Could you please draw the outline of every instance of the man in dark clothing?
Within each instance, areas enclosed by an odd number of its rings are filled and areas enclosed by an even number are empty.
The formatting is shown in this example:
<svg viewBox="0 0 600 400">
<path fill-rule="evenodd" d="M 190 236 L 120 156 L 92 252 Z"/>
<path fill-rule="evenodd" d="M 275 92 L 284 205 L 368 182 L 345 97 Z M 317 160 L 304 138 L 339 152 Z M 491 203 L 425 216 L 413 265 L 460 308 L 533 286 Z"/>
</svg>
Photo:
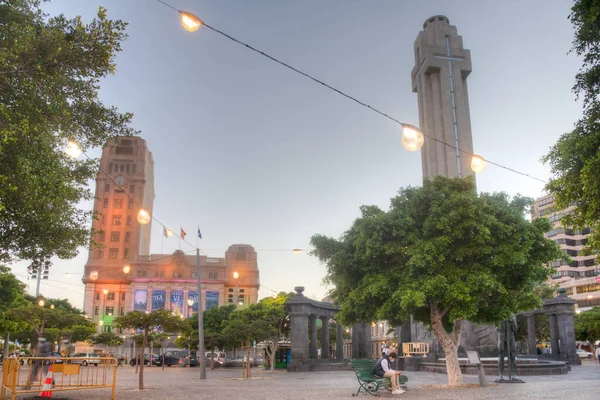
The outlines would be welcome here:
<svg viewBox="0 0 600 400">
<path fill-rule="evenodd" d="M 380 378 L 386 377 L 390 379 L 392 386 L 392 394 L 401 394 L 405 392 L 400 388 L 399 379 L 400 371 L 396 371 L 391 368 L 391 363 L 396 360 L 396 353 L 392 352 L 388 354 L 384 354 L 382 358 L 378 361 L 373 371 L 374 375 Z"/>
</svg>

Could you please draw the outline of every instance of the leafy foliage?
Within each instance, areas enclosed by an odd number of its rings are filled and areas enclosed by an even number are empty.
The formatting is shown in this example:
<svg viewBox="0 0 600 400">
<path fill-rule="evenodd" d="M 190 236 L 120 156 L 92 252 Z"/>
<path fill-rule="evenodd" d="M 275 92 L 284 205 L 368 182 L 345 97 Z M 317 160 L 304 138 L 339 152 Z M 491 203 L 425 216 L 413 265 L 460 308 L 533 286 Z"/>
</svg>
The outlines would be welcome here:
<svg viewBox="0 0 600 400">
<path fill-rule="evenodd" d="M 115 72 L 114 58 L 126 36 L 124 22 L 108 20 L 105 8 L 100 8 L 96 19 L 85 25 L 79 16 L 70 20 L 63 15 L 51 17 L 41 12 L 39 0 L 8 0 L 0 3 L 0 35 L 3 44 L 0 48 L 0 261 L 19 259 L 32 260 L 32 268 L 36 269 L 49 263 L 51 257 L 72 258 L 78 253 L 78 247 L 89 243 L 89 212 L 80 210 L 77 205 L 83 200 L 94 199 L 87 182 L 96 175 L 96 162 L 92 160 L 70 160 L 63 150 L 68 139 L 76 141 L 83 150 L 104 144 L 110 137 L 135 133 L 128 125 L 133 115 L 119 113 L 115 108 L 104 106 L 98 98 L 100 80 Z"/>
<path fill-rule="evenodd" d="M 588 311 L 584 311 L 579 314 L 576 314 L 574 318 L 576 339 L 584 341 L 587 340 L 594 341 L 600 339 L 600 307 L 595 307 Z"/>
<path fill-rule="evenodd" d="M 362 215 L 339 240 L 319 235 L 312 236 L 313 253 L 327 266 L 326 281 L 334 286 L 330 295 L 343 308 L 337 318 L 345 325 L 382 319 L 396 325 L 412 317 L 431 327 L 444 348 L 448 360 L 458 349 L 460 321 L 464 319 L 477 323 L 493 323 L 506 318 L 513 312 L 536 308 L 541 302 L 535 291 L 537 285 L 548 277 L 550 271 L 543 264 L 560 257 L 561 253 L 556 244 L 543 236 L 550 228 L 550 221 L 540 218 L 531 223 L 523 217 L 532 201 L 519 197 L 510 200 L 505 193 L 477 195 L 472 179 L 452 179 L 436 177 L 431 181 L 425 181 L 422 188 L 401 189 L 398 196 L 391 200 L 390 210 L 386 212 L 374 206 L 361 206 Z M 459 369 L 459 378 L 449 383 L 461 382 Z"/>
<path fill-rule="evenodd" d="M 583 64 L 576 77 L 576 83 L 572 90 L 583 99 L 584 111 L 582 118 L 576 123 L 573 131 L 563 135 L 542 160 L 550 165 L 554 176 L 547 185 L 547 190 L 555 196 L 555 205 L 557 209 L 565 209 L 573 205 L 577 206 L 562 218 L 563 225 L 579 228 L 592 227 L 592 232 L 587 245 L 588 249 L 600 249 L 600 176 L 600 104 L 600 3 L 596 0 L 576 0 L 571 10 L 570 20 L 575 28 L 575 37 L 573 43 L 573 51 L 583 59 Z"/>
<path fill-rule="evenodd" d="M 124 342 L 122 338 L 118 335 L 112 332 L 104 332 L 93 336 L 90 340 L 91 343 L 95 345 L 100 344 L 107 346 L 119 346 Z"/>
<path fill-rule="evenodd" d="M 137 311 L 130 312 L 123 316 L 115 318 L 114 325 L 121 328 L 128 329 L 141 330 L 143 335 L 141 347 L 141 354 L 145 350 L 148 343 L 148 337 L 154 327 L 160 326 L 165 332 L 178 332 L 187 328 L 185 322 L 175 315 L 170 311 L 164 309 L 160 309 L 149 313 Z M 139 390 L 144 390 L 144 381 L 143 377 L 144 363 L 141 363 L 139 367 Z"/>
</svg>

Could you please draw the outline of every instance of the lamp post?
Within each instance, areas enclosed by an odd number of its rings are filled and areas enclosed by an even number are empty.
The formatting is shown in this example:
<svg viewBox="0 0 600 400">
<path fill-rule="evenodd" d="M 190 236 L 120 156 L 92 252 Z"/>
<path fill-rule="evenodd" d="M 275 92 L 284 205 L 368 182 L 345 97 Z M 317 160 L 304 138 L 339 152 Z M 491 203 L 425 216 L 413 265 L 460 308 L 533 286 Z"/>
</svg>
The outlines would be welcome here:
<svg viewBox="0 0 600 400">
<path fill-rule="evenodd" d="M 237 306 L 239 302 L 238 293 L 238 285 L 239 273 L 237 272 L 233 272 L 233 275 L 232 275 L 235 280 L 234 297 L 234 304 Z"/>
<path fill-rule="evenodd" d="M 104 326 L 103 328 L 104 323 L 104 319 L 106 314 L 106 305 L 107 295 L 109 292 L 109 290 L 105 288 L 104 290 L 103 288 L 104 300 L 104 304 L 102 305 L 101 320 L 100 326 L 102 326 L 102 332 L 104 332 Z"/>
<path fill-rule="evenodd" d="M 201 276 L 200 259 L 199 248 L 196 248 L 197 279 L 198 305 L 198 332 L 199 340 L 198 349 L 200 353 L 199 355 L 200 373 L 200 379 L 206 379 L 205 356 L 204 347 L 204 339 L 203 316 L 202 299 Z"/>
</svg>

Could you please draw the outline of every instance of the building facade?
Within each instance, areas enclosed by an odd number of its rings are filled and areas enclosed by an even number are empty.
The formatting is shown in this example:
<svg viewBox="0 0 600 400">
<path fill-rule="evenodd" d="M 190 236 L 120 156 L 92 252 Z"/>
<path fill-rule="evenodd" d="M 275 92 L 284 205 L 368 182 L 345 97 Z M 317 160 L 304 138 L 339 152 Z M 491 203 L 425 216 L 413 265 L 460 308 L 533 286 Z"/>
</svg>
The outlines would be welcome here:
<svg viewBox="0 0 600 400">
<path fill-rule="evenodd" d="M 256 251 L 252 246 L 245 244 L 230 245 L 223 257 L 200 256 L 201 293 L 198 293 L 196 255 L 188 255 L 179 249 L 172 254 L 149 254 L 151 222 L 145 225 L 138 223 L 137 216 L 141 208 L 152 214 L 154 196 L 154 162 L 145 140 L 138 137 L 125 137 L 112 140 L 104 147 L 100 163 L 100 170 L 96 179 L 96 199 L 94 205 L 95 218 L 92 224 L 93 241 L 85 267 L 83 281 L 85 285 L 84 312 L 103 331 L 111 331 L 114 318 L 133 310 L 150 312 L 162 308 L 170 310 L 183 317 L 190 317 L 197 312 L 199 303 L 205 309 L 231 303 L 248 304 L 257 303 L 260 285 Z"/>
<path fill-rule="evenodd" d="M 583 250 L 590 234 L 590 229 L 577 230 L 562 226 L 560 218 L 570 212 L 574 208 L 570 207 L 564 210 L 555 210 L 554 205 L 554 195 L 547 195 L 537 199 L 534 204 L 532 212 L 532 219 L 544 217 L 549 218 L 553 225 L 553 229 L 544 235 L 559 245 L 560 249 L 571 258 L 570 262 L 563 260 L 555 260 L 550 265 L 555 271 L 552 277 L 552 282 L 567 290 L 567 295 L 577 301 L 578 309 L 585 309 L 600 305 L 600 282 L 596 281 L 596 277 L 600 276 L 600 267 L 596 260 L 597 254 L 584 255 Z"/>
</svg>

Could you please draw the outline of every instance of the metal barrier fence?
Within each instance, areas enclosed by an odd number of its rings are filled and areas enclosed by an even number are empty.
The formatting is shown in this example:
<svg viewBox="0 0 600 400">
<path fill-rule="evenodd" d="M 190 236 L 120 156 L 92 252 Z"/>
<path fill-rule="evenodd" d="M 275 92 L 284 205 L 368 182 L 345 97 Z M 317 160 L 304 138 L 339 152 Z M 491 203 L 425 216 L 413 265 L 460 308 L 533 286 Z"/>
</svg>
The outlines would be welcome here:
<svg viewBox="0 0 600 400">
<path fill-rule="evenodd" d="M 402 344 L 402 351 L 405 356 L 418 355 L 425 355 L 429 353 L 429 343 L 417 342 L 406 342 Z"/>
<path fill-rule="evenodd" d="M 7 358 L 4 363 L 0 400 L 5 400 L 8 392 L 11 400 L 15 399 L 18 394 L 39 394 L 42 390 L 48 371 L 52 364 L 52 376 L 53 382 L 51 391 L 61 391 L 84 390 L 106 388 L 112 388 L 112 400 L 115 400 L 116 390 L 117 360 L 112 357 L 76 357 L 53 358 L 40 357 Z"/>
</svg>

